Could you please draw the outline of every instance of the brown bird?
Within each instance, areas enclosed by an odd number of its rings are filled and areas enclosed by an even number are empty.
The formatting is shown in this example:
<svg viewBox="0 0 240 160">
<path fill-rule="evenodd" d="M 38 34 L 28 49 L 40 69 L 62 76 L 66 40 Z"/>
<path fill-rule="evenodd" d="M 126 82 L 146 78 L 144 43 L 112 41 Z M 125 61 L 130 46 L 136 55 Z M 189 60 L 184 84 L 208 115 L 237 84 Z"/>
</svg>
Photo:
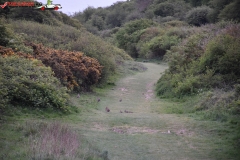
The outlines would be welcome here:
<svg viewBox="0 0 240 160">
<path fill-rule="evenodd" d="M 119 102 L 122 102 L 122 99 L 120 99 Z"/>
<path fill-rule="evenodd" d="M 124 110 L 125 113 L 128 113 L 128 111 Z"/>
<path fill-rule="evenodd" d="M 124 113 L 121 111 L 120 109 L 120 113 Z"/>
<path fill-rule="evenodd" d="M 100 98 L 98 98 L 97 101 L 100 102 Z"/>
<path fill-rule="evenodd" d="M 107 107 L 105 108 L 106 112 L 110 112 L 110 109 Z"/>
</svg>

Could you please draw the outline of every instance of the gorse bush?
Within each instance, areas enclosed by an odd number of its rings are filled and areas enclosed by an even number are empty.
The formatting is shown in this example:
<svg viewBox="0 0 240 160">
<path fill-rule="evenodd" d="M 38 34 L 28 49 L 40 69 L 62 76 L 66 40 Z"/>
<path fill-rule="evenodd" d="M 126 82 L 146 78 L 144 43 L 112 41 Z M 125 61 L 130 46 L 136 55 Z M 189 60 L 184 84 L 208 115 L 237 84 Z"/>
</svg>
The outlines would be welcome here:
<svg viewBox="0 0 240 160">
<path fill-rule="evenodd" d="M 62 86 L 58 79 L 53 76 L 53 72 L 49 67 L 45 67 L 40 61 L 36 60 L 30 60 L 16 56 L 0 56 L 0 69 L 1 79 L 0 86 L 1 90 L 0 94 L 1 100 L 1 105 L 6 106 L 9 104 L 16 105 L 26 106 L 36 108 L 47 108 L 56 109 L 64 111 L 68 111 L 68 96 L 66 88 L 62 87 Z"/>
<path fill-rule="evenodd" d="M 73 90 L 89 90 L 90 86 L 97 83 L 101 77 L 102 69 L 103 68 L 96 59 L 85 56 L 80 52 L 72 52 L 59 50 L 55 50 L 47 48 L 45 48 L 41 45 L 37 45 L 32 43 L 27 43 L 27 45 L 32 47 L 34 50 L 33 58 L 34 57 L 37 59 L 43 61 L 41 62 L 47 66 L 50 66 L 54 72 L 54 76 L 55 76 L 60 80 L 62 84 L 68 87 L 68 89 Z"/>
<path fill-rule="evenodd" d="M 40 24 L 35 22 L 25 21 L 12 21 L 11 23 L 16 33 L 23 33 L 22 35 L 26 41 L 38 43 L 42 43 L 44 46 L 62 50 L 77 51 L 83 52 L 87 56 L 97 59 L 99 63 L 103 66 L 101 77 L 99 83 L 106 84 L 112 75 L 116 74 L 117 62 L 125 60 L 129 60 L 133 59 L 124 51 L 114 46 L 109 43 L 105 42 L 100 38 L 95 36 L 84 29 L 77 30 L 76 28 L 65 25 L 57 26 L 51 26 L 44 24 Z"/>
</svg>

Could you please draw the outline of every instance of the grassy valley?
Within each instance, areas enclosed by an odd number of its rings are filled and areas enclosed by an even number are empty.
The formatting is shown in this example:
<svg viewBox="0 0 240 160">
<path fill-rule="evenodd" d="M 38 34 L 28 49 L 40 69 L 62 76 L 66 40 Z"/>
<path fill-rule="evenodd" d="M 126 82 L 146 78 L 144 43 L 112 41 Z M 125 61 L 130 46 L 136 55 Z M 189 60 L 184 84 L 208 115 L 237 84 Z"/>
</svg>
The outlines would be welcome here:
<svg viewBox="0 0 240 160">
<path fill-rule="evenodd" d="M 79 12 L 69 16 L 61 12 L 51 11 L 37 11 L 30 8 L 0 8 L 0 159 L 37 159 L 41 160 L 50 159 L 76 159 L 97 160 L 120 159 L 219 159 L 240 159 L 240 141 L 240 38 L 239 11 L 240 3 L 236 0 L 178 0 L 130 0 L 123 2 L 117 2 L 108 7 L 102 8 L 87 7 L 83 12 Z M 5 2 L 0 0 L 0 5 Z"/>
</svg>

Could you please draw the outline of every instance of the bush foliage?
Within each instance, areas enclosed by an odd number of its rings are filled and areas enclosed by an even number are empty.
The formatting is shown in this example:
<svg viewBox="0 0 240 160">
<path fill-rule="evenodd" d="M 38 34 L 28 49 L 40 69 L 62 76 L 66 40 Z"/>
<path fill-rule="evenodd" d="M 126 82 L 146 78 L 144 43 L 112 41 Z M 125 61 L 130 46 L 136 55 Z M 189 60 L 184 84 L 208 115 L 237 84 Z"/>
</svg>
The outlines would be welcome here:
<svg viewBox="0 0 240 160">
<path fill-rule="evenodd" d="M 169 62 L 169 68 L 163 76 L 159 80 L 157 86 L 157 94 L 162 97 L 182 97 L 188 95 L 193 95 L 198 94 L 203 91 L 209 90 L 217 87 L 218 88 L 224 89 L 227 91 L 231 90 L 235 85 L 239 83 L 240 75 L 239 70 L 240 66 L 238 62 L 240 61 L 240 38 L 239 40 L 240 29 L 239 24 L 229 23 L 224 25 L 220 22 L 219 24 L 206 26 L 199 30 L 193 35 L 188 38 L 184 41 L 178 46 L 171 48 L 168 52 L 165 57 Z M 228 105 L 235 104 L 235 108 L 239 98 L 229 100 Z"/>
<path fill-rule="evenodd" d="M 146 19 L 142 19 L 138 20 L 132 21 L 128 23 L 116 33 L 116 39 L 119 47 L 126 50 L 129 54 L 130 55 L 134 57 L 138 57 L 138 54 L 136 48 L 136 43 L 139 41 L 141 33 L 141 30 L 145 29 L 153 25 L 153 21 Z"/>
<path fill-rule="evenodd" d="M 62 84 L 68 87 L 68 89 L 72 90 L 74 89 L 79 91 L 82 90 L 89 90 L 90 86 L 97 83 L 101 77 L 102 69 L 103 68 L 96 59 L 88 57 L 89 56 L 84 56 L 84 54 L 80 52 L 72 52 L 52 49 L 43 47 L 44 46 L 31 43 L 30 43 L 25 44 L 33 48 L 34 52 L 33 57 L 39 60 L 41 60 L 44 65 L 51 67 L 54 72 L 54 75 L 60 80 Z"/>
<path fill-rule="evenodd" d="M 198 26 L 200 26 L 200 25 L 208 23 L 209 21 L 207 17 L 210 12 L 211 12 L 211 8 L 210 8 L 206 6 L 202 6 L 200 7 L 194 8 L 187 13 L 186 16 L 186 21 L 190 24 Z"/>
<path fill-rule="evenodd" d="M 104 41 L 100 38 L 90 33 L 83 29 L 78 29 L 66 25 L 56 26 L 51 26 L 44 24 L 40 24 L 35 22 L 25 21 L 12 21 L 11 23 L 13 28 L 16 33 L 21 33 L 25 40 L 29 42 L 40 43 L 47 47 L 63 50 L 76 51 L 83 52 L 87 56 L 97 59 L 99 63 L 103 66 L 101 77 L 102 78 L 98 81 L 103 84 L 108 82 L 111 77 L 116 74 L 117 65 L 119 61 L 128 60 L 133 60 L 125 51 L 114 46 Z"/>
<path fill-rule="evenodd" d="M 47 108 L 58 109 L 64 111 L 68 111 L 68 98 L 67 89 L 61 85 L 58 79 L 54 77 L 51 68 L 44 66 L 40 61 L 36 60 L 30 60 L 16 56 L 8 56 L 13 54 L 13 50 L 8 50 L 8 52 L 1 53 L 0 60 L 0 75 L 1 73 L 0 83 L 1 93 L 0 91 L 1 103 L 1 109 L 3 110 L 7 105 L 11 104 L 15 106 L 17 105 L 26 106 L 37 108 Z"/>
</svg>

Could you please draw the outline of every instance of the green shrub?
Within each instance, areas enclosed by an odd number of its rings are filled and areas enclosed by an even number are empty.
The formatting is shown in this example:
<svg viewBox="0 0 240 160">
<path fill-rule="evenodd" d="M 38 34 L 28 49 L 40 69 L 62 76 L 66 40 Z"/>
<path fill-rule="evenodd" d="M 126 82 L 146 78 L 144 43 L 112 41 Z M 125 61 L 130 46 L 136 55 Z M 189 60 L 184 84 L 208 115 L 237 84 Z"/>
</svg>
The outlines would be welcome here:
<svg viewBox="0 0 240 160">
<path fill-rule="evenodd" d="M 6 87 L 5 84 L 3 81 L 4 81 L 3 77 L 3 73 L 1 67 L 0 70 L 0 111 L 2 114 L 9 101 L 9 98 L 7 97 L 8 93 L 7 91 L 8 91 L 7 85 Z"/>
<path fill-rule="evenodd" d="M 208 111 L 204 113 L 204 118 L 210 119 L 213 120 L 226 121 L 230 116 L 231 115 L 238 115 L 240 114 L 239 110 L 240 111 L 239 101 L 234 95 L 234 91 L 232 90 L 228 91 L 224 91 L 224 89 L 217 89 L 217 88 L 210 91 L 201 93 L 200 96 L 201 97 L 195 106 L 196 111 Z"/>
<path fill-rule="evenodd" d="M 120 9 L 116 9 L 112 11 L 107 15 L 106 19 L 105 23 L 106 21 L 107 26 L 111 27 L 109 28 L 120 27 L 123 23 L 124 21 L 127 16 L 127 13 L 125 12 L 123 8 L 118 8 Z"/>
<path fill-rule="evenodd" d="M 24 45 L 24 35 L 23 33 L 21 34 L 12 34 L 13 36 L 12 35 L 11 39 L 8 44 L 7 47 L 9 47 L 13 49 L 14 49 L 14 51 L 18 52 L 22 52 L 26 53 L 31 54 L 33 53 L 33 49 L 32 49 L 29 47 Z"/>
<path fill-rule="evenodd" d="M 2 19 L 0 19 L 0 46 L 7 46 L 7 45 L 9 42 L 10 37 L 10 33 L 8 31 L 6 27 L 2 21 L 5 21 Z"/>
<path fill-rule="evenodd" d="M 163 3 L 161 3 L 157 5 L 155 11 L 154 9 L 154 14 L 160 16 L 164 17 L 169 16 L 173 16 L 174 14 L 174 7 L 173 3 L 165 2 Z"/>
<path fill-rule="evenodd" d="M 170 72 L 174 73 L 178 73 L 181 72 L 177 69 L 182 68 L 183 68 L 187 69 L 189 65 L 190 64 L 194 61 L 198 59 L 203 55 L 205 46 L 204 48 L 200 42 L 202 41 L 206 41 L 204 39 L 210 35 L 208 35 L 201 32 L 199 33 L 193 34 L 192 36 L 188 37 L 184 40 L 179 45 L 171 47 L 171 50 L 168 50 L 164 58 L 165 60 L 169 62 L 169 68 Z M 191 31 L 185 31 L 185 33 L 190 34 L 191 34 Z M 170 31 L 168 34 L 172 34 Z"/>
<path fill-rule="evenodd" d="M 90 6 L 84 10 L 83 13 L 84 20 L 85 22 L 89 20 L 94 13 L 96 9 L 93 7 Z"/>
<path fill-rule="evenodd" d="M 168 20 L 171 17 L 172 21 L 174 19 L 178 20 L 182 20 L 183 19 L 186 12 L 190 9 L 190 5 L 184 1 L 182 0 L 167 0 L 161 1 L 161 0 L 159 1 L 154 1 L 154 3 L 149 7 L 148 8 L 147 12 L 151 13 L 151 10 L 156 16 L 163 17 L 168 17 Z M 168 21 L 167 19 L 163 18 L 166 20 L 164 20 L 165 22 Z"/>
<path fill-rule="evenodd" d="M 53 75 L 53 73 L 50 68 L 45 67 L 40 61 L 36 60 L 29 60 L 13 56 L 4 58 L 0 55 L 0 74 L 2 74 L 1 79 L 0 85 L 1 91 L 1 96 L 4 102 L 4 103 L 8 103 L 14 105 L 18 105 L 41 108 L 47 108 L 58 109 L 64 111 L 68 111 L 67 104 L 68 97 L 67 90 L 61 86 L 60 82 Z"/>
<path fill-rule="evenodd" d="M 168 21 L 164 23 L 164 25 L 173 27 L 178 27 L 174 29 L 179 29 L 179 28 L 180 27 L 187 26 L 189 25 L 186 23 L 187 22 L 176 20 L 170 20 L 172 21 Z"/>
<path fill-rule="evenodd" d="M 189 11 L 186 13 L 186 17 L 185 17 L 187 22 L 190 24 L 198 26 L 200 26 L 200 25 L 208 23 L 210 21 L 207 18 L 208 13 L 212 12 L 211 11 L 211 8 L 210 8 L 206 6 L 202 6 L 200 7 L 194 8 Z"/>
<path fill-rule="evenodd" d="M 146 19 L 141 19 L 139 20 L 135 20 L 125 24 L 125 26 L 119 30 L 116 34 L 116 40 L 118 44 L 119 47 L 127 51 L 130 55 L 134 57 L 138 57 L 138 55 L 136 47 L 137 42 L 140 40 L 141 30 L 145 29 L 153 25 L 154 24 L 153 21 Z"/>
<path fill-rule="evenodd" d="M 240 5 L 240 1 L 236 0 L 235 1 L 230 3 L 231 4 L 226 5 L 224 9 L 221 11 L 219 15 L 218 14 L 219 19 L 224 20 L 233 20 L 239 22 L 240 22 L 240 9 L 239 11 Z"/>
<path fill-rule="evenodd" d="M 168 50 L 173 46 L 175 46 L 182 41 L 180 40 L 186 36 L 187 36 L 186 31 L 181 29 L 178 29 L 175 27 L 166 26 L 168 27 L 163 26 L 165 27 L 150 27 L 143 30 L 141 30 L 140 39 L 137 44 L 136 46 L 139 56 L 139 57 L 146 58 L 155 58 L 153 57 L 163 58 L 163 57 L 167 51 Z"/>
<path fill-rule="evenodd" d="M 148 42 L 145 46 L 147 46 L 149 51 L 151 51 L 147 53 L 151 53 L 150 57 L 163 57 L 165 54 L 167 49 L 168 51 L 172 45 L 173 46 L 179 43 L 180 41 L 180 39 L 176 36 L 171 36 L 163 35 L 165 36 L 161 36 L 155 37 Z"/>
<path fill-rule="evenodd" d="M 34 22 L 26 21 L 13 21 L 11 23 L 16 33 L 24 33 L 23 35 L 25 40 L 30 42 L 41 43 L 47 47 L 64 50 L 75 51 L 79 51 L 92 58 L 96 58 L 102 66 L 104 66 L 100 81 L 102 83 L 106 83 L 110 77 L 116 73 L 117 64 L 116 62 L 120 60 L 131 60 L 131 57 L 124 51 L 104 41 L 100 38 L 88 32 L 84 28 L 78 29 L 67 25 L 55 26 L 51 26 Z"/>
<path fill-rule="evenodd" d="M 158 81 L 156 87 L 156 92 L 159 97 L 164 98 L 174 97 L 175 96 L 172 90 L 174 84 L 169 80 L 173 78 L 173 76 L 171 73 L 170 75 L 168 71 L 166 71 L 165 74 L 164 73 Z"/>
<path fill-rule="evenodd" d="M 91 19 L 92 25 L 98 28 L 98 30 L 103 30 L 105 27 L 105 23 L 102 17 L 95 15 L 93 15 Z"/>
<path fill-rule="evenodd" d="M 204 71 L 209 68 L 215 70 L 215 72 L 224 75 L 227 75 L 223 77 L 232 81 L 233 81 L 239 78 L 240 78 L 240 69 L 239 71 L 240 66 L 239 61 L 240 63 L 240 40 L 239 38 L 235 38 L 229 35 L 220 35 L 212 40 L 207 46 L 206 51 L 203 57 L 201 58 L 200 62 L 202 71 Z M 227 77 L 230 76 L 232 77 Z"/>
<path fill-rule="evenodd" d="M 184 77 L 182 81 L 177 82 L 177 84 L 174 88 L 173 90 L 176 95 L 180 96 L 180 97 L 184 95 L 188 95 L 189 93 L 189 95 L 193 94 L 197 92 L 197 88 L 199 87 L 201 82 L 199 76 L 190 75 L 186 75 L 188 76 Z"/>
<path fill-rule="evenodd" d="M 166 60 L 169 62 L 169 68 L 167 72 L 159 79 L 156 90 L 158 95 L 162 97 L 176 97 L 180 98 L 186 95 L 191 95 L 198 94 L 200 90 L 209 90 L 213 88 L 223 88 L 227 90 L 233 88 L 234 84 L 239 83 L 240 75 L 239 69 L 240 67 L 239 63 L 240 59 L 240 45 L 240 41 L 239 37 L 240 33 L 239 25 L 231 23 L 220 23 L 216 25 L 207 25 L 198 29 L 194 28 L 195 34 L 189 37 L 188 37 L 177 46 L 173 46 L 167 53 L 164 58 Z M 236 102 L 233 102 L 233 108 L 237 108 Z M 170 32 L 165 34 L 171 35 L 176 32 Z M 189 29 L 188 34 L 193 32 Z"/>
<path fill-rule="evenodd" d="M 137 12 L 133 12 L 127 16 L 125 21 L 127 22 L 132 21 L 134 20 L 143 18 L 143 15 L 141 13 Z"/>
</svg>

